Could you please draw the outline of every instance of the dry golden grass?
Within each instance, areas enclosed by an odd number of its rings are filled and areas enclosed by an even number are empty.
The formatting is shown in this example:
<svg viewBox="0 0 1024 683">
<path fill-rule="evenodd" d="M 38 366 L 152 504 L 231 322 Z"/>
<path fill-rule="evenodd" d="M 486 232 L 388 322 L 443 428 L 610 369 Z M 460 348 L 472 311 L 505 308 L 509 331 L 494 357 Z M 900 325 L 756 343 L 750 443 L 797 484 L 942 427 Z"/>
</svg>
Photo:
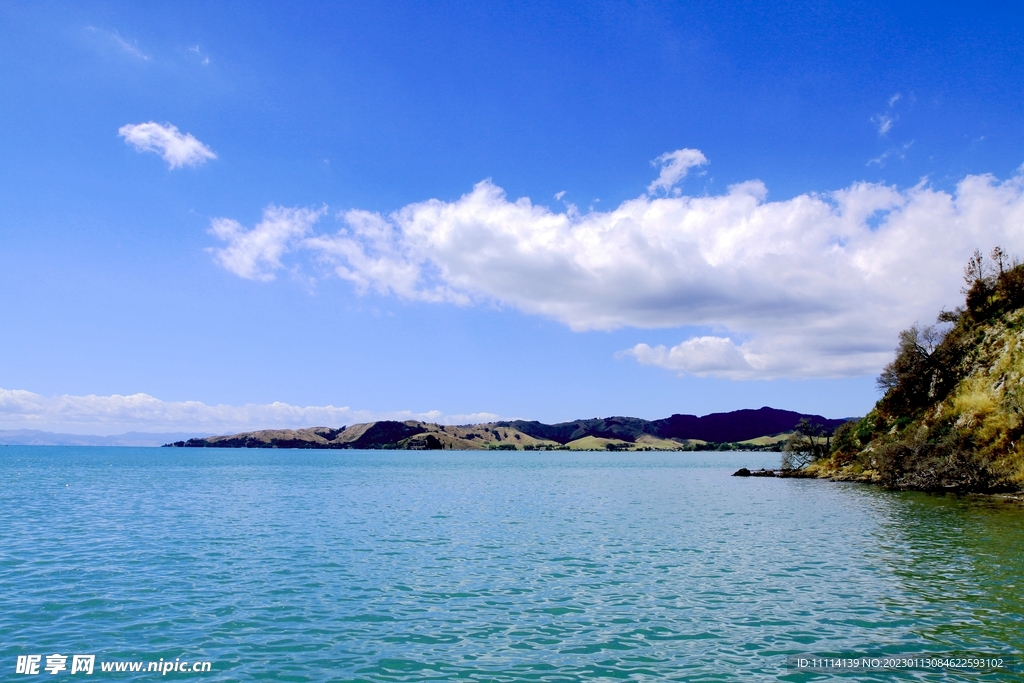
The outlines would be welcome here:
<svg viewBox="0 0 1024 683">
<path fill-rule="evenodd" d="M 745 440 L 738 443 L 756 446 L 765 446 L 772 445 L 786 441 L 794 432 L 786 432 L 781 434 L 769 436 L 763 436 L 752 439 Z"/>
</svg>

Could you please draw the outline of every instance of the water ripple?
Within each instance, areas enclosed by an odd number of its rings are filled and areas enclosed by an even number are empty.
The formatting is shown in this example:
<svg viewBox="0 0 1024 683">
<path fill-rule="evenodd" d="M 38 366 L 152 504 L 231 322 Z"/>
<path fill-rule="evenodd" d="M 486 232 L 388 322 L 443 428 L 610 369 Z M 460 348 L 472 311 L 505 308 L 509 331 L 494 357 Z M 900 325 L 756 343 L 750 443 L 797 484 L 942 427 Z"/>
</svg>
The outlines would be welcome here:
<svg viewBox="0 0 1024 683">
<path fill-rule="evenodd" d="M 795 480 L 744 480 L 727 476 L 736 466 L 762 465 L 753 454 L 543 454 L 333 453 L 7 447 L 0 462 L 0 583 L 0 666 L 12 674 L 16 655 L 30 653 L 95 653 L 100 660 L 208 659 L 215 665 L 203 680 L 374 681 L 687 681 L 828 680 L 830 675 L 787 671 L 786 655 L 1021 652 L 1024 628 L 1024 510 L 996 500 L 889 493 L 855 485 Z M 834 674 L 853 680 L 1009 680 L 1006 675 L 970 676 L 947 673 Z"/>
</svg>

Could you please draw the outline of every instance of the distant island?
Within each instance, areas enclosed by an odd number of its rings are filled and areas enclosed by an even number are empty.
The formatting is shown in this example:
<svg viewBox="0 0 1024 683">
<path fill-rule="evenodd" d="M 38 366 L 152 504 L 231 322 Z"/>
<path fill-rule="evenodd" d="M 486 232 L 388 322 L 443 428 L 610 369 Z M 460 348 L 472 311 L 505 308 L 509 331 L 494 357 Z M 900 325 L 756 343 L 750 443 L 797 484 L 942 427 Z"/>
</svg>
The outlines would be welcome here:
<svg viewBox="0 0 1024 683">
<path fill-rule="evenodd" d="M 183 433 L 179 432 L 168 433 L 133 432 L 111 435 L 94 435 L 62 433 L 28 429 L 19 429 L 15 430 L 0 430 L 0 445 L 61 446 L 139 447 L 149 447 L 158 446 L 165 442 L 188 438 L 196 436 L 196 432 Z M 204 437 L 210 434 L 199 434 Z"/>
<path fill-rule="evenodd" d="M 781 450 L 799 424 L 814 424 L 819 431 L 831 433 L 849 419 L 834 419 L 765 407 L 701 416 L 677 414 L 667 418 L 652 421 L 630 417 L 593 418 L 553 424 L 521 420 L 454 426 L 414 421 L 379 421 L 336 428 L 316 427 L 303 429 L 262 430 L 231 435 L 189 439 L 166 443 L 165 447 L 345 449 L 450 450 L 592 450 L 615 451 L 656 450 Z"/>
</svg>

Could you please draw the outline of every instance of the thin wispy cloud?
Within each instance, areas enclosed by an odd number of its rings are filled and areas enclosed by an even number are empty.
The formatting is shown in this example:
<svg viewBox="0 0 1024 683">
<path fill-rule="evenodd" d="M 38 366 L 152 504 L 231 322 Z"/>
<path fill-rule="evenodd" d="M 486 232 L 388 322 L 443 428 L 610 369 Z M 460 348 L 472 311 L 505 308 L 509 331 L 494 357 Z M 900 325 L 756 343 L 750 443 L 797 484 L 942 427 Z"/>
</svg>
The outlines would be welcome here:
<svg viewBox="0 0 1024 683">
<path fill-rule="evenodd" d="M 261 280 L 280 268 L 333 269 L 334 275 L 354 283 L 357 290 L 409 300 L 464 305 L 501 305 L 560 321 L 575 330 L 704 326 L 716 333 L 682 340 L 672 348 L 640 343 L 624 352 L 638 361 L 675 372 L 742 379 L 788 377 L 842 377 L 876 373 L 890 359 L 897 332 L 917 320 L 927 322 L 944 306 L 953 306 L 960 300 L 958 274 L 974 248 L 996 245 L 1024 254 L 1024 171 L 1005 182 L 988 175 L 966 176 L 951 193 L 922 184 L 908 189 L 863 182 L 828 193 L 803 194 L 783 201 L 768 201 L 766 185 L 756 180 L 740 183 L 718 196 L 647 196 L 629 200 L 610 210 L 581 213 L 572 206 L 560 213 L 525 199 L 509 200 L 501 188 L 485 180 L 456 201 L 427 200 L 385 215 L 356 209 L 340 213 L 338 231 L 312 232 L 319 212 L 294 208 L 302 226 L 277 230 L 276 257 L 262 260 Z M 229 243 L 223 249 L 245 251 L 250 232 L 239 227 L 215 233 Z M 218 259 L 221 265 L 245 277 L 246 271 Z"/>
<path fill-rule="evenodd" d="M 142 52 L 138 47 L 135 41 L 130 42 L 124 39 L 115 32 L 114 36 L 117 41 L 124 51 L 137 58 L 147 61 L 151 58 Z"/>
<path fill-rule="evenodd" d="M 159 154 L 168 164 L 170 169 L 200 165 L 211 159 L 217 159 L 216 154 L 208 147 L 190 134 L 183 134 L 174 126 L 168 123 L 161 124 L 152 121 L 139 124 L 127 124 L 118 129 L 118 134 L 131 146 L 139 152 L 153 152 Z"/>
<path fill-rule="evenodd" d="M 874 165 L 883 166 L 886 161 L 890 158 L 896 158 L 902 160 L 906 158 L 906 153 L 914 143 L 913 139 L 899 146 L 890 148 L 877 157 L 870 159 L 866 165 L 870 166 Z"/>
<path fill-rule="evenodd" d="M 891 116 L 887 114 L 881 114 L 872 117 L 872 122 L 876 124 L 879 136 L 886 136 L 891 129 L 898 117 Z"/>
<path fill-rule="evenodd" d="M 62 395 L 47 397 L 29 391 L 0 389 L 0 429 L 24 429 L 106 435 L 138 430 L 149 432 L 194 431 L 198 433 L 230 433 L 249 430 L 276 428 L 299 428 L 317 426 L 335 427 L 379 420 L 419 420 L 443 424 L 463 424 L 497 420 L 498 416 L 490 413 L 446 414 L 435 410 L 424 412 L 403 411 L 377 412 L 332 406 L 296 406 L 284 403 L 233 405 L 224 404 L 210 405 L 197 401 L 164 401 L 146 394 L 96 396 Z"/>
<path fill-rule="evenodd" d="M 133 39 L 130 40 L 123 37 L 116 30 L 112 31 L 91 26 L 87 26 L 86 31 L 102 37 L 102 40 L 108 41 L 114 45 L 118 46 L 124 54 L 143 61 L 149 61 L 150 57 L 143 52 L 139 47 L 137 41 Z"/>
<path fill-rule="evenodd" d="M 879 138 L 887 138 L 899 117 L 894 111 L 894 107 L 903 97 L 901 93 L 896 93 L 887 100 L 887 112 L 875 115 L 871 119 L 872 123 L 876 126 Z M 908 151 L 912 146 L 915 140 L 910 140 L 899 144 L 894 144 L 877 156 L 870 159 L 866 162 L 866 166 L 884 166 L 887 161 L 891 159 L 905 160 Z"/>
<path fill-rule="evenodd" d="M 887 112 L 877 114 L 871 117 L 871 122 L 876 126 L 879 137 L 885 137 L 892 129 L 894 125 L 898 120 L 899 116 L 893 112 L 893 108 L 902 97 L 902 93 L 896 93 L 887 100 Z"/>
<path fill-rule="evenodd" d="M 648 192 L 653 194 L 660 190 L 667 193 L 688 174 L 691 168 L 709 163 L 707 159 L 699 150 L 691 149 L 682 149 L 669 153 L 663 154 L 653 161 L 651 165 L 660 166 L 659 176 L 648 187 Z"/>
<path fill-rule="evenodd" d="M 210 61 L 209 56 L 203 53 L 199 45 L 189 47 L 189 51 L 196 55 L 201 61 L 200 63 L 203 65 L 209 65 Z"/>
</svg>

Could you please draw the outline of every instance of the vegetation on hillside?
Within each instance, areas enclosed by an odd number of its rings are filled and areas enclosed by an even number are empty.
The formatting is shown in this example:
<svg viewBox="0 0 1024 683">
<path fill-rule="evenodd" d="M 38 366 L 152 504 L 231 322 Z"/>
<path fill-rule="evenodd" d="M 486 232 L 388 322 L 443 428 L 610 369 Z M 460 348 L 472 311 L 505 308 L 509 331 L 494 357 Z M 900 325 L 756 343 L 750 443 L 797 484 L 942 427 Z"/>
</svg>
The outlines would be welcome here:
<svg viewBox="0 0 1024 683">
<path fill-rule="evenodd" d="M 939 314 L 936 326 L 913 326 L 901 333 L 895 356 L 878 378 L 878 385 L 885 393 L 868 416 L 837 429 L 828 452 L 809 459 L 809 469 L 823 476 L 876 481 L 890 488 L 965 491 L 1016 490 L 1024 485 L 1024 323 L 1024 265 L 1010 260 L 1001 248 L 994 249 L 989 262 L 977 251 L 965 269 L 965 306 Z"/>
</svg>

